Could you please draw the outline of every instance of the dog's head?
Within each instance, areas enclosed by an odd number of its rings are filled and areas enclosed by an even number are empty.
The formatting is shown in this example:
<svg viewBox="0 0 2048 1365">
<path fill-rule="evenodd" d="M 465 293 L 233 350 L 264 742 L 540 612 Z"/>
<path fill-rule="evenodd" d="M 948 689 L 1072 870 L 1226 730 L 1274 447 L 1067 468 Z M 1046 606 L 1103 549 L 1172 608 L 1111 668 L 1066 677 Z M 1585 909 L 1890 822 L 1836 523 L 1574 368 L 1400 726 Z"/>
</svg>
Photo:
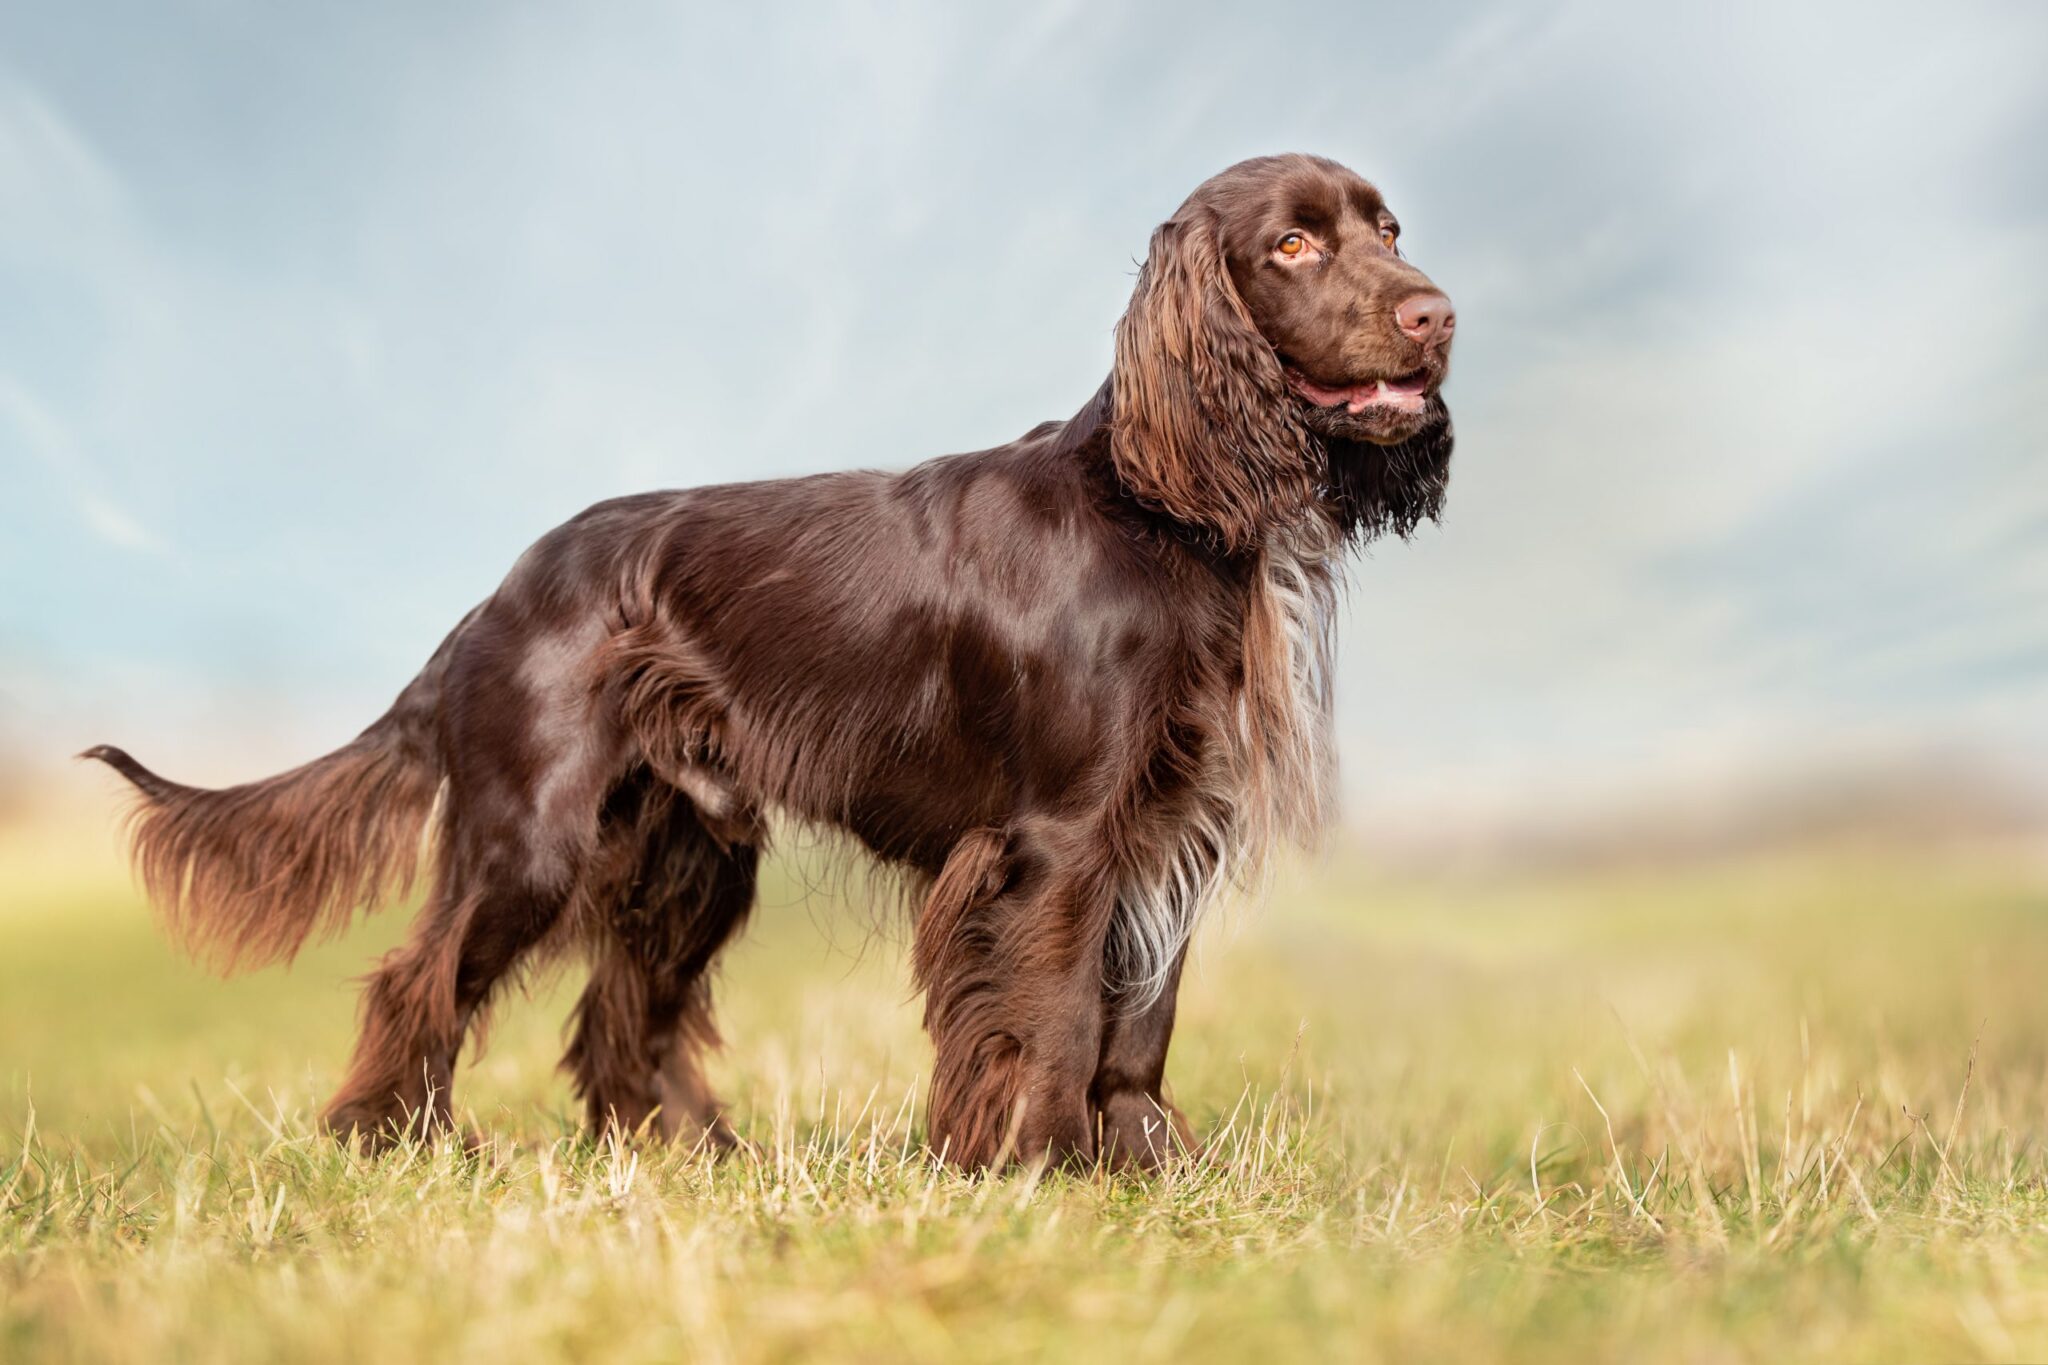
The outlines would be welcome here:
<svg viewBox="0 0 2048 1365">
<path fill-rule="evenodd" d="M 1407 530 L 1440 507 L 1452 433 L 1441 394 L 1456 323 L 1449 299 L 1400 253 L 1398 223 L 1375 187 L 1333 161 L 1294 154 L 1242 162 L 1203 184 L 1155 234 L 1129 308 L 1117 330 L 1113 450 L 1119 474 L 1134 493 L 1180 520 L 1206 528 L 1230 549 L 1245 548 L 1319 499 L 1330 500 L 1350 527 Z"/>
</svg>

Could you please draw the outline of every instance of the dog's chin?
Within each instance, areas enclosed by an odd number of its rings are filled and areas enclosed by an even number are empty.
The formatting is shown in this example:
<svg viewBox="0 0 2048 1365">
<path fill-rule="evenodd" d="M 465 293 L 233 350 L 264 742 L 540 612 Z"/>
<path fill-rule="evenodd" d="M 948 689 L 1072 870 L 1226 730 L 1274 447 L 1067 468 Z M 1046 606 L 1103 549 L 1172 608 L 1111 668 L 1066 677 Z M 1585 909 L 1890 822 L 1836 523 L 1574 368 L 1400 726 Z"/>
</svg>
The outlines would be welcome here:
<svg viewBox="0 0 2048 1365">
<path fill-rule="evenodd" d="M 1357 412 L 1349 411 L 1345 405 L 1320 405 L 1296 394 L 1294 400 L 1304 425 L 1311 431 L 1327 439 L 1383 445 L 1396 445 L 1415 438 L 1445 420 L 1445 408 L 1435 397 L 1414 411 L 1372 405 Z"/>
</svg>

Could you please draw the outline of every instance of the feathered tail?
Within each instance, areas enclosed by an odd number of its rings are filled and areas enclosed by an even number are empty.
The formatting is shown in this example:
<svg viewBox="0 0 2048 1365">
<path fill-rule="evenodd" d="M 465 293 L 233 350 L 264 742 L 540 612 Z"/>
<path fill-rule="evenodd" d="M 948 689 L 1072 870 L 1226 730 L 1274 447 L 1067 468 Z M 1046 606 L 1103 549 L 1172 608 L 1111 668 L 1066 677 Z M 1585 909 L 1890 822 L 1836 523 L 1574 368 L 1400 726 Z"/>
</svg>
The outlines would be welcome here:
<svg viewBox="0 0 2048 1365">
<path fill-rule="evenodd" d="M 349 744 L 303 766 L 263 780 L 218 790 L 189 787 L 160 777 L 119 748 L 99 745 L 78 756 L 107 763 L 141 794 L 129 824 L 131 852 L 139 876 L 171 933 L 193 956 L 225 972 L 290 960 L 310 940 L 336 935 L 356 912 L 404 896 L 414 881 L 443 775 L 434 744 L 435 720 L 451 637 L 387 713 Z"/>
</svg>

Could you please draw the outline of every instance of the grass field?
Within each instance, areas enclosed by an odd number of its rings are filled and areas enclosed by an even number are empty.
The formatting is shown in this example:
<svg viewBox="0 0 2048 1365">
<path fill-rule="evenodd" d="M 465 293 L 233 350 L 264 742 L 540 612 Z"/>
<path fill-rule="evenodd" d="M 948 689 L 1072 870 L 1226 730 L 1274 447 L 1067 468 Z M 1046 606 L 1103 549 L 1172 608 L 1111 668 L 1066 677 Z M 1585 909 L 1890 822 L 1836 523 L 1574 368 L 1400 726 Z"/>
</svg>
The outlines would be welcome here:
<svg viewBox="0 0 2048 1365">
<path fill-rule="evenodd" d="M 925 1051 L 894 945 L 869 939 L 863 914 L 780 873 L 725 977 L 722 1014 L 731 1043 L 714 1069 L 753 1151 L 718 1163 L 686 1151 L 593 1146 L 575 1131 L 567 1088 L 552 1071 L 570 981 L 512 1001 L 457 1097 L 494 1142 L 477 1156 L 444 1146 L 365 1161 L 337 1149 L 308 1126 L 347 1049 L 354 973 L 402 926 L 392 914 L 283 971 L 218 983 L 163 947 L 102 838 L 79 842 L 18 830 L 0 834 L 0 1359 L 31 1360 L 704 1359 L 1809 1360 L 2048 1359 L 2048 871 L 2016 853 L 1806 852 L 1676 868 L 1459 878 L 1392 875 L 1337 854 L 1204 938 L 1169 1070 L 1177 1098 L 1213 1140 L 1207 1157 L 1148 1182 L 1059 1174 L 967 1178 L 936 1167 L 919 1148 Z"/>
</svg>

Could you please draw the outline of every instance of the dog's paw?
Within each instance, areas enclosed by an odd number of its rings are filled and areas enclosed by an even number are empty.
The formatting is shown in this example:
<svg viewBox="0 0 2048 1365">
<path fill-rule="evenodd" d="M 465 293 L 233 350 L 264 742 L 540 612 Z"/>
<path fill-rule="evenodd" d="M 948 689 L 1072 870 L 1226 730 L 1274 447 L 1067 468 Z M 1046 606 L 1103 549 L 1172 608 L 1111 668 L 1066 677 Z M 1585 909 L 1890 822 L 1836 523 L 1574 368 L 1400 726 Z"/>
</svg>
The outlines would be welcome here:
<svg viewBox="0 0 2048 1365">
<path fill-rule="evenodd" d="M 1160 1097 L 1137 1091 L 1118 1091 L 1104 1097 L 1098 1109 L 1104 1162 L 1115 1168 L 1152 1172 L 1175 1160 L 1184 1159 L 1199 1154 L 1192 1127 L 1180 1110 Z"/>
</svg>

